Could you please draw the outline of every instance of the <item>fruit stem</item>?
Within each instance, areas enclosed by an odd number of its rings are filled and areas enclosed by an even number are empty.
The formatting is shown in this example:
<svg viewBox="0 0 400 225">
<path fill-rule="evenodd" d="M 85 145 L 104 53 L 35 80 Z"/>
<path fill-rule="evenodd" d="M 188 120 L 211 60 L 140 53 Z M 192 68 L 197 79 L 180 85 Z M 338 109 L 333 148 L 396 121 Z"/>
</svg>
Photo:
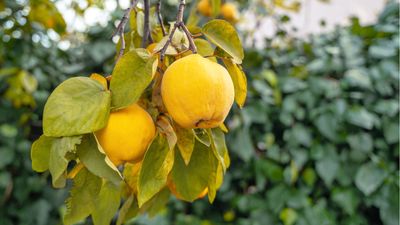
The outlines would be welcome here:
<svg viewBox="0 0 400 225">
<path fill-rule="evenodd" d="M 158 1 L 156 5 L 156 9 L 158 20 L 162 30 L 163 36 L 166 36 L 167 35 L 163 21 L 161 13 L 161 0 L 158 0 Z"/>
<path fill-rule="evenodd" d="M 173 36 L 176 30 L 176 29 L 181 28 L 187 37 L 189 41 L 189 48 L 195 55 L 197 52 L 197 48 L 194 43 L 193 37 L 192 35 L 186 26 L 183 20 L 183 14 L 185 7 L 186 3 L 185 0 L 180 0 L 180 4 L 179 4 L 177 17 L 176 21 L 167 41 L 163 47 L 160 52 L 160 60 L 163 61 L 165 56 L 165 53 L 167 49 L 167 47 L 171 44 Z"/>
<path fill-rule="evenodd" d="M 74 168 L 67 174 L 67 178 L 70 179 L 74 179 L 74 178 L 79 171 L 83 168 L 84 168 L 84 166 L 82 162 L 78 162 L 80 163 L 76 164 Z"/>
<path fill-rule="evenodd" d="M 131 0 L 131 4 L 130 5 L 125 11 L 121 20 L 113 34 L 112 37 L 119 36 L 121 40 L 121 46 L 116 60 L 117 63 L 118 61 L 123 54 L 126 46 L 125 44 L 124 31 L 126 24 L 127 23 L 130 16 L 130 13 L 133 8 L 135 8 L 135 7 L 139 0 Z"/>
</svg>

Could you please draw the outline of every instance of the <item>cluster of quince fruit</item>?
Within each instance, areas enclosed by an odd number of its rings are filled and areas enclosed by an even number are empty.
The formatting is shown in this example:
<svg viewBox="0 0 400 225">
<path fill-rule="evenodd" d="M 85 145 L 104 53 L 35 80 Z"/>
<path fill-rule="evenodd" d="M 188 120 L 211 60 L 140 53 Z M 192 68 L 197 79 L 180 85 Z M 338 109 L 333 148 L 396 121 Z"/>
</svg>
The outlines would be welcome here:
<svg viewBox="0 0 400 225">
<path fill-rule="evenodd" d="M 235 4 L 231 2 L 226 2 L 221 5 L 220 12 L 221 16 L 226 20 L 232 23 L 234 23 L 238 22 L 239 18 L 239 12 L 236 4 Z M 211 0 L 200 0 L 197 6 L 197 10 L 204 16 L 209 17 L 212 15 L 212 7 L 210 1 Z"/>
</svg>

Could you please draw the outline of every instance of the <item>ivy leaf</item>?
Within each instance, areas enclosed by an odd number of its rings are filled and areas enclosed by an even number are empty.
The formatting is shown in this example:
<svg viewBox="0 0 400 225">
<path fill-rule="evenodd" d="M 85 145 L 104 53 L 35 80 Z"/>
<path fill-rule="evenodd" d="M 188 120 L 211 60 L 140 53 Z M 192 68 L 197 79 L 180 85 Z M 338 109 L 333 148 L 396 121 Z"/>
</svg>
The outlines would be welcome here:
<svg viewBox="0 0 400 225">
<path fill-rule="evenodd" d="M 187 165 L 189 164 L 192 153 L 194 148 L 195 138 L 194 134 L 192 129 L 185 129 L 179 126 L 175 126 L 175 129 L 177 137 L 177 142 L 178 148 L 185 163 Z"/>
<path fill-rule="evenodd" d="M 135 51 L 130 51 L 121 57 L 114 69 L 112 73 L 112 77 L 110 85 L 110 88 L 113 94 L 111 103 L 113 110 L 121 109 L 130 105 L 134 103 L 139 99 L 143 92 L 150 83 L 152 78 L 156 71 L 157 63 L 156 57 L 145 53 L 142 49 L 136 49 Z"/>
<path fill-rule="evenodd" d="M 85 218 L 91 214 L 95 208 L 95 202 L 100 191 L 102 179 L 98 177 L 89 172 L 86 168 L 82 168 L 75 178 L 73 186 L 70 192 L 70 197 L 66 201 L 66 206 L 67 210 L 63 220 L 66 225 L 73 224 L 77 223 Z"/>
<path fill-rule="evenodd" d="M 355 178 L 355 183 L 358 189 L 362 191 L 366 196 L 368 196 L 374 192 L 383 182 L 386 177 L 386 175 L 385 171 L 380 168 L 372 162 L 368 162 L 360 167 L 357 172 Z"/>
<path fill-rule="evenodd" d="M 110 224 L 112 219 L 115 215 L 118 210 L 120 203 L 120 190 L 119 186 L 114 184 L 110 182 L 105 181 L 103 184 L 95 202 L 95 206 L 92 213 L 93 223 L 97 225 L 106 225 Z"/>
<path fill-rule="evenodd" d="M 139 174 L 138 183 L 138 203 L 139 207 L 149 200 L 166 185 L 168 175 L 170 172 L 174 163 L 174 159 L 173 150 L 170 150 L 166 138 L 161 135 L 158 135 L 153 142 L 145 154 Z"/>
<path fill-rule="evenodd" d="M 96 131 L 104 127 L 108 120 L 111 95 L 98 81 L 85 77 L 75 77 L 67 80 L 60 84 L 53 92 L 48 99 L 44 108 L 43 119 L 43 131 L 46 136 L 56 137 L 65 136 L 71 136 L 89 133 Z"/>
<path fill-rule="evenodd" d="M 83 139 L 81 144 L 77 148 L 77 154 L 79 158 L 84 165 L 89 171 L 95 175 L 105 179 L 112 182 L 116 185 L 120 183 L 122 179 L 121 175 L 107 164 L 105 160 L 106 155 L 99 151 L 97 143 L 95 138 L 91 133 L 90 135 L 86 135 Z"/>
<path fill-rule="evenodd" d="M 50 153 L 54 138 L 45 136 L 46 135 L 42 135 L 41 137 L 32 144 L 31 151 L 32 169 L 37 172 L 43 172 L 49 169 L 49 165 Z"/>
<path fill-rule="evenodd" d="M 244 52 L 238 35 L 234 27 L 227 21 L 218 19 L 214 19 L 205 24 L 202 29 L 202 33 L 213 43 L 222 49 L 230 55 L 233 59 L 236 64 L 241 64 L 244 57 Z"/>
<path fill-rule="evenodd" d="M 70 159 L 67 158 L 67 153 L 75 153 L 76 149 L 76 145 L 81 143 L 82 136 L 73 136 L 71 137 L 54 138 L 52 142 L 51 147 L 49 158 L 49 170 L 52 176 L 52 183 L 55 188 L 60 188 L 65 186 L 65 180 L 66 170 Z"/>
<path fill-rule="evenodd" d="M 210 176 L 213 172 L 214 168 L 214 161 L 209 161 L 210 157 L 215 158 L 210 148 L 204 145 L 199 142 L 196 142 L 190 161 L 187 166 L 179 153 L 175 151 L 175 160 L 173 168 L 170 175 L 175 186 L 177 193 L 181 196 L 183 200 L 191 202 L 195 200 L 198 196 L 204 189 L 208 187 L 209 183 Z M 219 163 L 216 159 L 215 162 Z"/>
<path fill-rule="evenodd" d="M 247 79 L 245 74 L 238 65 L 234 63 L 229 59 L 222 59 L 230 75 L 234 85 L 235 95 L 235 100 L 239 107 L 242 108 L 245 102 L 247 94 Z"/>
</svg>

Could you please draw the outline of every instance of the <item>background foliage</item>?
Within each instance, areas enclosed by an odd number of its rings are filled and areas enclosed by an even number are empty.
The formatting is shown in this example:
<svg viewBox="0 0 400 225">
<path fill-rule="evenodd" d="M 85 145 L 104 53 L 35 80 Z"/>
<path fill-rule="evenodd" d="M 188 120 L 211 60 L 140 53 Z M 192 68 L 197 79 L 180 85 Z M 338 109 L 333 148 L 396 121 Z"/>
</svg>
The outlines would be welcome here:
<svg viewBox="0 0 400 225">
<path fill-rule="evenodd" d="M 330 33 L 311 37 L 307 40 L 294 39 L 281 32 L 273 40 L 267 40 L 267 50 L 247 49 L 244 65 L 248 76 L 249 96 L 244 110 L 235 109 L 229 119 L 228 125 L 231 132 L 227 139 L 233 161 L 213 206 L 205 199 L 189 204 L 173 199 L 162 213 L 150 221 L 145 215 L 139 218 L 132 224 L 305 224 L 398 224 L 399 195 L 399 63 L 399 12 L 397 3 L 389 3 L 381 15 L 376 25 L 362 27 L 354 17 L 351 27 L 339 28 Z M 41 134 L 41 117 L 44 103 L 52 89 L 68 76 L 87 75 L 93 72 L 106 73 L 110 71 L 115 46 L 109 41 L 112 31 L 111 25 L 105 28 L 92 27 L 83 41 L 78 41 L 67 51 L 61 51 L 49 37 L 49 27 L 62 35 L 66 28 L 55 13 L 50 16 L 55 22 L 38 21 L 27 11 L 25 6 L 14 1 L 6 1 L 7 10 L 0 8 L 0 193 L 0 224 L 57 224 L 63 211 L 62 205 L 66 192 L 52 189 L 47 174 L 32 173 L 29 152 L 31 141 Z"/>
</svg>

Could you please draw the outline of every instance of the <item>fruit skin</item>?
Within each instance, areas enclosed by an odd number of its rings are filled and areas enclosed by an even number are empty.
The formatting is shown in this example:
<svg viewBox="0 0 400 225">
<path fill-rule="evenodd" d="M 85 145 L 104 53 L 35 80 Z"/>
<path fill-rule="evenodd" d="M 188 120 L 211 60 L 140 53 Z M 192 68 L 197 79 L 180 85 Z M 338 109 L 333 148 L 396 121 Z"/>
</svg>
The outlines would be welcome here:
<svg viewBox="0 0 400 225">
<path fill-rule="evenodd" d="M 212 13 L 212 10 L 211 5 L 209 1 L 210 0 L 201 0 L 198 4 L 197 6 L 197 10 L 203 15 L 207 17 L 210 17 Z"/>
<path fill-rule="evenodd" d="M 106 127 L 96 132 L 95 134 L 99 142 L 106 154 L 115 165 L 117 166 L 125 162 L 137 162 L 143 159 L 144 154 L 155 135 L 156 129 L 153 121 L 150 115 L 142 108 L 138 104 L 134 104 L 126 108 L 111 113 Z"/>
<path fill-rule="evenodd" d="M 229 21 L 234 23 L 238 21 L 238 17 L 239 13 L 236 5 L 232 3 L 226 2 L 228 3 L 223 4 L 221 8 L 221 13 L 224 18 Z"/>
<path fill-rule="evenodd" d="M 176 123 L 185 128 L 211 128 L 216 127 L 223 123 L 233 103 L 234 97 L 234 86 L 228 71 L 222 66 L 203 57 L 198 54 L 193 54 L 177 60 L 168 67 L 164 74 L 161 86 L 161 93 L 164 104 L 168 112 Z"/>
</svg>

